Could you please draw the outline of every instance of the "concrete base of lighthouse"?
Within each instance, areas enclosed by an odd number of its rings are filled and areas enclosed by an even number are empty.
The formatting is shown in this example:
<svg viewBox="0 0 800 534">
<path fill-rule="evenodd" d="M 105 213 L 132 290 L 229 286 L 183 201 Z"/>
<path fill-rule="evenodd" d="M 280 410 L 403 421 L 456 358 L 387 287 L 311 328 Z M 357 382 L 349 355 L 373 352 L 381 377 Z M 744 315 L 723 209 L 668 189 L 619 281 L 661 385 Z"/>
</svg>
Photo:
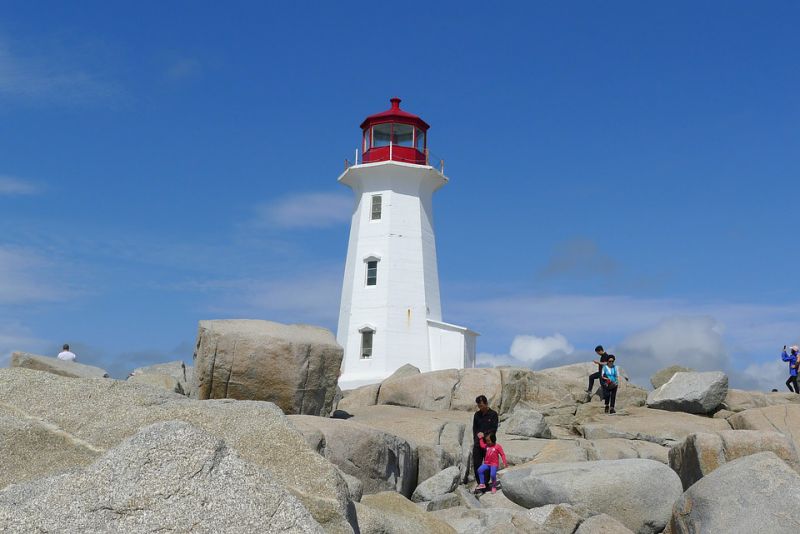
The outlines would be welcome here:
<svg viewBox="0 0 800 534">
<path fill-rule="evenodd" d="M 475 366 L 477 333 L 467 328 L 429 319 L 428 324 L 429 354 L 430 365 L 419 370 L 423 372 L 451 369 L 471 368 Z M 363 359 L 356 361 L 351 361 L 346 370 L 339 378 L 338 385 L 344 391 L 371 384 L 379 383 L 396 371 L 397 369 L 384 368 L 379 370 L 373 368 L 371 360 Z"/>
</svg>

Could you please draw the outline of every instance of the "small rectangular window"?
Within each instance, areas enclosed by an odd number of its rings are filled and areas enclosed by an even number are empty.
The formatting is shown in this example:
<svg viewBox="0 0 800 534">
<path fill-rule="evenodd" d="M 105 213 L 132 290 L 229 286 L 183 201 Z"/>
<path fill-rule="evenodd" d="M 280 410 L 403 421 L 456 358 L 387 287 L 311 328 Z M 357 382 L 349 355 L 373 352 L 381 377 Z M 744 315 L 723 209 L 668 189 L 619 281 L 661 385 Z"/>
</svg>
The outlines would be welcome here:
<svg viewBox="0 0 800 534">
<path fill-rule="evenodd" d="M 415 128 L 415 135 L 414 146 L 417 150 L 422 151 L 425 149 L 425 134 L 421 129 Z"/>
<path fill-rule="evenodd" d="M 372 260 L 367 262 L 367 271 L 366 284 L 369 286 L 375 286 L 377 283 L 377 269 L 378 261 Z"/>
<path fill-rule="evenodd" d="M 361 359 L 370 359 L 372 355 L 373 340 L 374 332 L 371 330 L 366 330 L 361 333 Z"/>
<path fill-rule="evenodd" d="M 382 199 L 381 195 L 372 195 L 371 216 L 371 220 L 380 220 L 382 213 Z"/>
</svg>

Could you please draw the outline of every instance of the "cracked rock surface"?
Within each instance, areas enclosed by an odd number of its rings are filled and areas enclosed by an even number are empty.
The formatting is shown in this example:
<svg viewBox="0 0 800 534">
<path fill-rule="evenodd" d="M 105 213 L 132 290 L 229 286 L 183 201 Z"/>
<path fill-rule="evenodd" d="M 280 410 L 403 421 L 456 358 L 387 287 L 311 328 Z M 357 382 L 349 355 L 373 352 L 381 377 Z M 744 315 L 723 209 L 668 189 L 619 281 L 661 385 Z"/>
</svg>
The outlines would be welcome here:
<svg viewBox="0 0 800 534">
<path fill-rule="evenodd" d="M 267 471 L 243 460 L 222 440 L 181 421 L 168 421 L 148 426 L 109 451 L 88 467 L 23 484 L 13 485 L 0 493 L 0 523 L 7 532 L 249 532 L 322 533 L 322 529 L 298 499 L 279 486 Z"/>
</svg>

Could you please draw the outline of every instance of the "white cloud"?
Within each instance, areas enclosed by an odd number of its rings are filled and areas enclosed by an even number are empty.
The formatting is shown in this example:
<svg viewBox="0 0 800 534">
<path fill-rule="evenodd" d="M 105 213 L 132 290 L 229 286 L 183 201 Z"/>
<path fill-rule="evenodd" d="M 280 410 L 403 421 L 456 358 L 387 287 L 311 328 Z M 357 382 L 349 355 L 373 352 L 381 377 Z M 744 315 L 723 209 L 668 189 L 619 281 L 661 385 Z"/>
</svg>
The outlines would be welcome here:
<svg viewBox="0 0 800 534">
<path fill-rule="evenodd" d="M 714 318 L 707 316 L 677 316 L 664 319 L 653 327 L 634 333 L 613 349 L 617 354 L 619 361 L 634 382 L 641 385 L 649 385 L 649 377 L 658 370 L 671 365 L 679 365 L 701 371 L 721 370 L 728 372 L 731 368 L 728 353 L 722 338 L 722 325 Z"/>
<path fill-rule="evenodd" d="M 40 188 L 36 185 L 30 182 L 15 177 L 4 175 L 0 175 L 0 196 L 32 195 L 40 192 Z"/>
<path fill-rule="evenodd" d="M 9 47 L 0 40 L 0 97 L 4 96 L 33 101 L 53 103 L 84 103 L 118 96 L 120 92 L 115 84 L 105 81 L 81 68 L 74 66 L 60 54 L 49 54 L 38 57 L 23 57 L 12 52 Z M 60 56 L 58 61 L 49 58 L 53 55 Z"/>
<path fill-rule="evenodd" d="M 556 333 L 554 336 L 540 337 L 529 335 L 519 335 L 515 337 L 511 345 L 510 354 L 515 359 L 533 364 L 546 358 L 556 355 L 570 354 L 574 352 L 574 348 L 563 335 Z"/>
<path fill-rule="evenodd" d="M 74 294 L 73 290 L 54 281 L 60 279 L 60 274 L 50 260 L 33 251 L 23 248 L 0 245 L 0 304 L 14 304 L 34 302 L 49 302 L 62 300 Z"/>
<path fill-rule="evenodd" d="M 338 193 L 313 192 L 294 194 L 256 207 L 256 216 L 255 225 L 260 226 L 277 226 L 285 228 L 322 228 L 346 223 L 350 221 L 354 202 L 351 196 Z"/>
</svg>

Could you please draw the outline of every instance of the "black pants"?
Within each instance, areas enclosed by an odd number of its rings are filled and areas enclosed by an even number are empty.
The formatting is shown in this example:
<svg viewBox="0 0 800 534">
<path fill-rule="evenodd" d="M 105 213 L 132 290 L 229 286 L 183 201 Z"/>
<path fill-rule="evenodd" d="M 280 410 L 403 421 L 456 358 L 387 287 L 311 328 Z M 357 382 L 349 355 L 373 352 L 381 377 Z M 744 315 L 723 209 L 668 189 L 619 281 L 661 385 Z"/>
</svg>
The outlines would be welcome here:
<svg viewBox="0 0 800 534">
<path fill-rule="evenodd" d="M 615 408 L 615 401 L 618 388 L 606 388 L 605 406 L 610 406 L 610 408 Z"/>
<path fill-rule="evenodd" d="M 589 380 L 588 391 L 590 391 L 590 393 L 593 388 L 594 382 L 596 380 L 600 380 L 601 376 L 601 372 L 599 371 L 595 373 L 594 373 L 589 376 Z"/>
<path fill-rule="evenodd" d="M 474 469 L 475 479 L 479 484 L 481 481 L 478 474 L 478 470 L 482 464 L 485 456 L 485 450 L 477 443 L 475 443 L 473 449 L 473 463 Z"/>
<path fill-rule="evenodd" d="M 788 380 L 787 379 L 786 384 L 790 391 L 797 393 L 800 393 L 800 388 L 798 388 L 798 377 L 796 376 L 790 376 Z M 794 388 L 793 390 L 792 386 L 793 384 Z"/>
</svg>

